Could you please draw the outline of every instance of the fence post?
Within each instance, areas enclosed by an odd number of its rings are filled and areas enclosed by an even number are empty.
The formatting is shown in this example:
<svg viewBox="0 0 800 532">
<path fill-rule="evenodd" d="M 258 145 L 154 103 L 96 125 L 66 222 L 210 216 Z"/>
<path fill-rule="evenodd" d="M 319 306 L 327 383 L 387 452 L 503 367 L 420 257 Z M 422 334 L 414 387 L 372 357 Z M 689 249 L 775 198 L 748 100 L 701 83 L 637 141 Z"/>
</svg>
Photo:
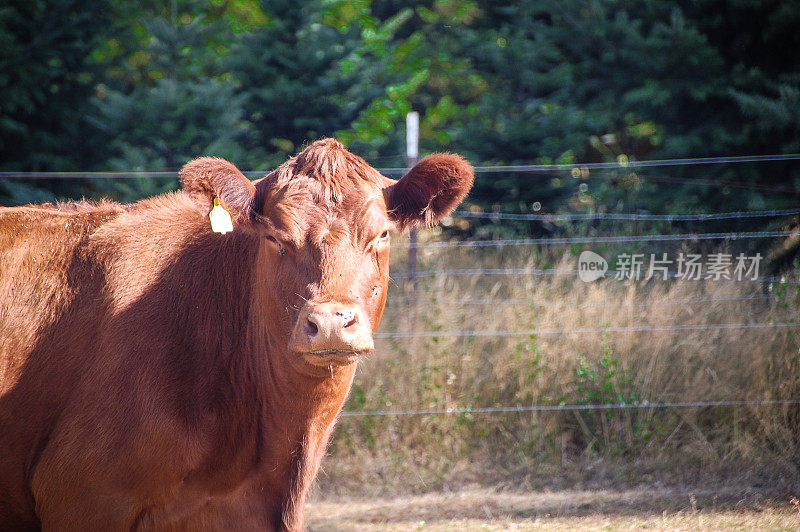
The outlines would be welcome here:
<svg viewBox="0 0 800 532">
<path fill-rule="evenodd" d="M 406 164 L 407 170 L 411 168 L 417 163 L 419 156 L 419 113 L 412 111 L 407 114 L 406 119 Z M 409 283 L 408 295 L 409 301 L 412 305 L 416 303 L 417 267 L 417 247 L 418 236 L 416 227 L 411 227 L 409 237 L 410 244 L 408 254 L 408 261 Z"/>
</svg>

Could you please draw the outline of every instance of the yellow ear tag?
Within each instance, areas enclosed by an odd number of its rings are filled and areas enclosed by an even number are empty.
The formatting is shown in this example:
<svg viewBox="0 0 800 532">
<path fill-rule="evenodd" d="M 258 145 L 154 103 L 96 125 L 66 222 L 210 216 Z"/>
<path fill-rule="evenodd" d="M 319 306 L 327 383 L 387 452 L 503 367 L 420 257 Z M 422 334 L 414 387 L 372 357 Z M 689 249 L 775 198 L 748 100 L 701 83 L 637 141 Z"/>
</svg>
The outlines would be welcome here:
<svg viewBox="0 0 800 532">
<path fill-rule="evenodd" d="M 209 215 L 212 231 L 217 233 L 224 234 L 233 230 L 231 215 L 221 205 L 218 198 L 214 198 L 213 203 L 214 206 Z"/>
</svg>

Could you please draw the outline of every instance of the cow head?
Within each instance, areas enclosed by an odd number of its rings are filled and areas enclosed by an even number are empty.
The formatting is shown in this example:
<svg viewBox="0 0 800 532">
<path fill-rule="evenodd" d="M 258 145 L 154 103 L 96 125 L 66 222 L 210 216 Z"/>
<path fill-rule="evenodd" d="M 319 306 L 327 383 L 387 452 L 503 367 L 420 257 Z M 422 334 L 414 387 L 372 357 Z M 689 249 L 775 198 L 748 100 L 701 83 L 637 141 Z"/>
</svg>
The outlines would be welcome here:
<svg viewBox="0 0 800 532">
<path fill-rule="evenodd" d="M 259 181 L 250 182 L 230 163 L 221 159 L 201 158 L 187 164 L 181 172 L 182 186 L 210 210 L 215 197 L 232 216 L 234 232 L 217 237 L 222 239 L 245 235 L 257 238 L 260 243 L 257 284 L 263 287 L 261 298 L 266 312 L 275 312 L 272 332 L 296 363 L 320 367 L 351 364 L 363 354 L 373 350 L 373 333 L 377 328 L 385 305 L 388 285 L 390 233 L 418 225 L 433 225 L 453 210 L 468 193 L 474 179 L 472 167 L 460 155 L 434 154 L 423 159 L 398 181 L 387 178 L 332 139 L 319 140 Z"/>
</svg>

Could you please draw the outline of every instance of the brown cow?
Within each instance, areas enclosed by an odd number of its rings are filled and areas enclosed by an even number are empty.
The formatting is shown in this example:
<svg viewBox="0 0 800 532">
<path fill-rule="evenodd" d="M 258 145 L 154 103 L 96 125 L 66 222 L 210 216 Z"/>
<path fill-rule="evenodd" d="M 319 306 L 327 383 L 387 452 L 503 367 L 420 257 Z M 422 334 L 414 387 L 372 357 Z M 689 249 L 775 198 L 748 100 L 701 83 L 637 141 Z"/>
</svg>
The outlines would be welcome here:
<svg viewBox="0 0 800 532">
<path fill-rule="evenodd" d="M 315 475 L 335 421 L 350 388 L 358 359 L 373 349 L 372 335 L 381 319 L 388 289 L 389 231 L 436 222 L 462 201 L 473 181 L 472 167 L 459 156 L 439 153 L 425 158 L 398 181 L 387 179 L 333 139 L 318 141 L 263 179 L 251 182 L 225 160 L 204 157 L 189 163 L 180 173 L 184 190 L 126 205 L 110 203 L 0 208 L 0 528 L 72 530 L 190 529 L 241 530 L 302 529 L 304 500 Z M 211 231 L 208 217 L 214 197 L 232 215 L 234 231 L 223 235 Z"/>
</svg>

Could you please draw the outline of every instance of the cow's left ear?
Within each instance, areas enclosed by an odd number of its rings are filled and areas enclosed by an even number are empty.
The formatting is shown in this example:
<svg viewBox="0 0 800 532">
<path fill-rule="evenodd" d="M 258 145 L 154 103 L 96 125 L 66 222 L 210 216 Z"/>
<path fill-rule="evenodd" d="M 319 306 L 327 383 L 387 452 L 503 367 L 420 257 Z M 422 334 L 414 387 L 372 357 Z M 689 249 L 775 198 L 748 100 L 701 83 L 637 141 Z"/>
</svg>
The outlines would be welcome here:
<svg viewBox="0 0 800 532">
<path fill-rule="evenodd" d="M 436 153 L 424 158 L 399 180 L 384 189 L 384 195 L 389 213 L 402 230 L 415 225 L 424 224 L 428 226 L 434 225 L 442 218 L 452 212 L 465 197 L 471 188 L 474 180 L 474 169 L 464 158 L 454 154 Z"/>
<path fill-rule="evenodd" d="M 209 157 L 201 157 L 186 164 L 179 173 L 183 189 L 211 211 L 214 199 L 218 199 L 220 204 L 230 215 L 235 225 L 249 219 L 256 191 L 254 184 L 249 180 L 231 163 L 221 158 Z"/>
</svg>

